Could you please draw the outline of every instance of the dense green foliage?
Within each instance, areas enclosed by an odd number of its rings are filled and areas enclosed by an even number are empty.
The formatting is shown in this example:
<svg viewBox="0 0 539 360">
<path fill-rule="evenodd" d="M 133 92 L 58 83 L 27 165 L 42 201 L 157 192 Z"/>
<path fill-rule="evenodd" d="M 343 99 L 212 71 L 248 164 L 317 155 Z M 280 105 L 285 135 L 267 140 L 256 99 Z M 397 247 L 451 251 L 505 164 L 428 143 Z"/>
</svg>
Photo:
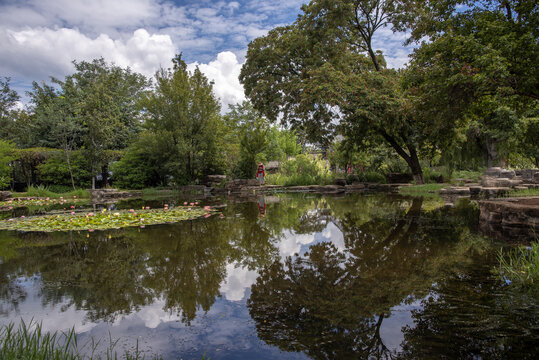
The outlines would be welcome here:
<svg viewBox="0 0 539 360">
<path fill-rule="evenodd" d="M 10 183 L 12 179 L 12 172 L 10 164 L 15 158 L 14 154 L 15 150 L 14 144 L 8 141 L 0 140 L 0 190 L 6 188 Z"/>
<path fill-rule="evenodd" d="M 179 54 L 173 60 L 173 68 L 157 70 L 154 86 L 144 76 L 101 60 L 73 62 L 76 71 L 62 79 L 52 78 L 50 84 L 34 82 L 29 105 L 25 110 L 18 109 L 19 94 L 10 89 L 10 78 L 0 79 L 0 141 L 9 141 L 19 149 L 8 158 L 3 155 L 0 186 L 18 188 L 43 185 L 59 189 L 94 186 L 97 178 L 101 187 L 112 183 L 122 188 L 165 187 L 193 183 L 205 183 L 208 175 L 225 174 L 231 177 L 253 178 L 257 162 L 283 161 L 313 147 L 329 159 L 332 170 L 352 168 L 360 180 L 379 178 L 390 173 L 410 173 L 417 184 L 448 179 L 455 170 L 476 170 L 495 165 L 517 168 L 539 166 L 538 68 L 539 4 L 530 0 L 501 0 L 483 1 L 457 0 L 438 2 L 423 0 L 313 0 L 304 5 L 296 21 L 289 25 L 278 27 L 250 43 L 240 79 L 251 102 L 233 105 L 223 116 L 211 83 L 197 67 L 190 72 Z M 409 66 L 397 71 L 387 66 L 383 53 L 375 48 L 373 41 L 383 27 L 410 33 L 407 43 L 417 42 Z M 287 126 L 283 129 L 271 124 L 277 120 Z"/>
<path fill-rule="evenodd" d="M 312 155 L 307 155 L 301 154 L 293 158 L 283 162 L 279 174 L 266 175 L 267 183 L 273 185 L 297 186 L 308 185 L 313 185 L 317 184 L 324 185 L 332 183 L 333 179 L 333 176 L 330 171 L 328 162 Z"/>
</svg>

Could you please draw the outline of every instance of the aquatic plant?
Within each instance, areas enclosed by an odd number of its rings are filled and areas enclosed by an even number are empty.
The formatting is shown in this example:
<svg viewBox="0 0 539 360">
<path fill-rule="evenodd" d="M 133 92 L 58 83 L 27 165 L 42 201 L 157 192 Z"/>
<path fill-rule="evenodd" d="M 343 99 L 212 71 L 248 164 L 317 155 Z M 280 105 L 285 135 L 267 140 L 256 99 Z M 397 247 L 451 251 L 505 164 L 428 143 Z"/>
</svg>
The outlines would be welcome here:
<svg viewBox="0 0 539 360">
<path fill-rule="evenodd" d="M 505 253 L 500 249 L 498 255 L 499 267 L 494 270 L 498 277 L 508 284 L 514 283 L 525 286 L 537 286 L 539 283 L 539 241 L 537 240 L 531 243 L 531 246 L 521 246 L 511 249 Z"/>
<path fill-rule="evenodd" d="M 38 207 L 62 204 L 87 203 L 88 200 L 81 199 L 76 196 L 71 197 L 61 197 L 57 199 L 48 197 L 39 198 L 27 197 L 12 198 L 6 201 L 0 201 L 0 210 L 10 210 L 17 207 L 38 206 Z"/>
<path fill-rule="evenodd" d="M 22 359 L 29 360 L 98 360 L 102 359 L 113 360 L 122 359 L 122 358 L 114 349 L 118 341 L 114 341 L 109 337 L 109 345 L 105 356 L 99 356 L 94 353 L 101 340 L 96 341 L 92 338 L 88 343 L 79 346 L 76 333 L 73 328 L 66 332 L 45 332 L 42 328 L 42 324 L 32 320 L 27 325 L 22 319 L 18 328 L 15 328 L 14 323 L 7 324 L 0 328 L 0 359 L 7 360 L 18 360 Z M 138 340 L 133 354 L 126 351 L 124 354 L 123 359 L 128 360 L 140 360 L 145 358 L 138 349 Z M 152 356 L 151 359 L 157 360 L 162 358 L 158 356 Z"/>
<path fill-rule="evenodd" d="M 72 211 L 68 213 L 30 217 L 13 218 L 0 221 L 0 229 L 26 231 L 40 231 L 44 232 L 78 230 L 87 230 L 91 232 L 95 230 L 115 229 L 134 226 L 138 226 L 142 227 L 150 225 L 170 223 L 202 217 L 210 217 L 215 211 L 208 206 L 201 208 L 193 206 L 187 206 L 172 208 L 166 206 L 162 209 L 151 209 L 148 207 L 135 211 L 135 210 L 111 212 L 104 209 L 100 212 L 94 213 L 95 212 L 76 213 Z"/>
</svg>

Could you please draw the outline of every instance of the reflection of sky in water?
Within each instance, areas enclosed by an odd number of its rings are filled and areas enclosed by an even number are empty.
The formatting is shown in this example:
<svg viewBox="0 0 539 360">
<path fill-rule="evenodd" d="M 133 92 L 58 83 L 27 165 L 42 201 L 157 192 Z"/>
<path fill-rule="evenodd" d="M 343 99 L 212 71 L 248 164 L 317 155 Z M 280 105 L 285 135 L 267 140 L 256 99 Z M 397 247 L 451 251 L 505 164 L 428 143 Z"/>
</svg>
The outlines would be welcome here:
<svg viewBox="0 0 539 360">
<path fill-rule="evenodd" d="M 99 322 L 91 322 L 86 319 L 86 311 L 76 309 L 66 301 L 60 304 L 43 306 L 40 296 L 41 281 L 39 277 L 18 281 L 27 293 L 26 299 L 19 304 L 17 312 L 13 311 L 0 319 L 0 323 L 7 323 L 21 319 L 28 323 L 32 319 L 43 324 L 43 331 L 65 331 L 74 326 L 79 336 L 79 344 L 86 344 L 90 338 L 102 339 L 97 352 L 105 352 L 109 343 L 109 332 L 113 340 L 119 339 L 115 350 L 121 353 L 127 350 L 133 351 L 137 338 L 139 349 L 148 357 L 159 354 L 165 359 L 192 358 L 201 358 L 204 353 L 212 359 L 244 358 L 261 359 L 283 358 L 292 359 L 306 358 L 304 354 L 284 353 L 258 339 L 255 325 L 250 317 L 246 304 L 251 288 L 258 276 L 258 271 L 248 269 L 238 263 L 228 263 L 226 267 L 226 274 L 220 286 L 222 298 L 218 298 L 207 313 L 199 310 L 196 317 L 189 326 L 181 322 L 179 314 L 164 311 L 165 299 L 154 299 L 152 304 L 144 306 L 130 314 L 118 316 L 113 323 Z M 290 230 L 284 230 L 276 244 L 281 259 L 298 254 L 302 255 L 314 244 L 331 241 L 338 250 L 344 250 L 344 236 L 334 223 L 330 222 L 321 232 L 308 234 L 298 234 Z M 387 347 L 398 351 L 403 338 L 401 328 L 405 325 L 413 325 L 410 310 L 417 307 L 418 303 L 410 305 L 400 305 L 394 308 L 390 317 L 384 320 L 380 333 Z"/>
</svg>

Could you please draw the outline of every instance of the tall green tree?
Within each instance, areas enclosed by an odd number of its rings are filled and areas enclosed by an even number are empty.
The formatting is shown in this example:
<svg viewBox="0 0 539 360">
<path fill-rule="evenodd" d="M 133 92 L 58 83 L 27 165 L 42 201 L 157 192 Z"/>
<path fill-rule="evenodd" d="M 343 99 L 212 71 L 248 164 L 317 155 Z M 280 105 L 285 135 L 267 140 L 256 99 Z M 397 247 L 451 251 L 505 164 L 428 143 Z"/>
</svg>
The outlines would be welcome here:
<svg viewBox="0 0 539 360">
<path fill-rule="evenodd" d="M 15 112 L 15 108 L 17 103 L 20 99 L 20 97 L 15 90 L 11 89 L 10 84 L 10 77 L 4 77 L 4 79 L 0 79 L 0 139 L 6 140 L 10 139 L 10 132 L 13 127 L 13 116 Z"/>
<path fill-rule="evenodd" d="M 461 1 L 450 1 L 438 2 L 419 0 L 404 4 L 405 8 L 397 24 L 401 29 L 413 28 L 411 41 L 428 38 L 413 54 L 412 61 L 406 75 L 406 81 L 418 112 L 438 123 L 444 122 L 458 127 L 466 125 L 475 120 L 483 131 L 483 146 L 488 152 L 488 165 L 496 165 L 500 160 L 498 153 L 503 153 L 508 136 L 525 115 L 539 106 L 539 70 L 536 65 L 539 60 L 539 6 L 536 1 L 521 0 Z"/>
<path fill-rule="evenodd" d="M 251 178 L 255 176 L 257 164 L 257 160 L 261 160 L 259 157 L 266 149 L 268 145 L 268 140 L 267 136 L 269 128 L 268 120 L 261 116 L 259 112 L 255 110 L 250 102 L 245 101 L 241 104 L 233 105 L 230 106 L 230 111 L 226 116 L 227 124 L 232 127 L 232 131 L 239 139 L 239 157 L 235 171 L 237 176 L 244 178 Z"/>
<path fill-rule="evenodd" d="M 302 7 L 303 12 L 292 25 L 275 29 L 250 43 L 246 62 L 241 71 L 240 80 L 244 85 L 246 94 L 257 109 L 274 121 L 282 115 L 282 120 L 306 131 L 311 141 L 323 139 L 323 143 L 327 144 L 336 130 L 358 143 L 366 139 L 386 142 L 405 160 L 418 183 L 425 182 L 418 156 L 418 150 L 429 138 L 422 135 L 429 124 L 415 116 L 401 87 L 401 73 L 387 68 L 383 55 L 373 47 L 373 37 L 380 28 L 390 25 L 397 12 L 397 1 L 365 0 L 314 0 Z"/>
<path fill-rule="evenodd" d="M 212 93 L 213 83 L 208 80 L 197 67 L 192 73 L 187 70 L 186 64 L 179 54 L 173 61 L 174 65 L 172 69 L 162 69 L 156 73 L 156 84 L 155 91 L 148 93 L 142 102 L 146 118 L 145 127 L 157 136 L 160 142 L 164 142 L 169 158 L 167 165 L 168 171 L 175 179 L 177 183 L 187 183 L 200 179 L 205 175 L 222 171 L 223 163 L 219 148 L 219 139 L 223 125 L 222 119 L 219 113 L 220 107 L 218 101 Z"/>
<path fill-rule="evenodd" d="M 121 149 L 126 147 L 130 138 L 138 133 L 141 129 L 141 124 L 136 103 L 149 83 L 143 75 L 132 72 L 129 68 L 125 69 L 112 64 L 107 64 L 103 58 L 90 61 L 74 62 L 76 72 L 66 77 L 65 81 L 61 82 L 64 96 L 75 104 L 77 118 L 83 127 L 82 138 L 84 149 L 91 163 L 92 181 L 92 189 L 95 189 L 95 177 L 105 164 L 106 150 L 111 149 Z"/>
</svg>

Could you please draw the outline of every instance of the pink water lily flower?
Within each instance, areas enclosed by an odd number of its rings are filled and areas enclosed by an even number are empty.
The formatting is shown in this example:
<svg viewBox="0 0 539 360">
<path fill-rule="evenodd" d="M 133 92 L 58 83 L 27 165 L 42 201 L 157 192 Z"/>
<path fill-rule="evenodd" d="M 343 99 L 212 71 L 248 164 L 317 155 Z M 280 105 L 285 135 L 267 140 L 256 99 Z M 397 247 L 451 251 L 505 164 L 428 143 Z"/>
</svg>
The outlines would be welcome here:
<svg viewBox="0 0 539 360">
<path fill-rule="evenodd" d="M 204 206 L 204 210 L 209 211 L 210 211 L 210 206 Z"/>
<path fill-rule="evenodd" d="M 186 205 L 189 203 L 185 202 L 182 204 Z"/>
<path fill-rule="evenodd" d="M 93 215 L 94 217 L 94 213 L 90 212 L 89 214 L 88 212 L 88 216 L 92 217 Z"/>
<path fill-rule="evenodd" d="M 11 222 L 14 220 L 14 219 L 11 218 L 6 221 Z"/>
<path fill-rule="evenodd" d="M 75 215 L 75 212 L 71 212 L 71 215 Z"/>
</svg>

